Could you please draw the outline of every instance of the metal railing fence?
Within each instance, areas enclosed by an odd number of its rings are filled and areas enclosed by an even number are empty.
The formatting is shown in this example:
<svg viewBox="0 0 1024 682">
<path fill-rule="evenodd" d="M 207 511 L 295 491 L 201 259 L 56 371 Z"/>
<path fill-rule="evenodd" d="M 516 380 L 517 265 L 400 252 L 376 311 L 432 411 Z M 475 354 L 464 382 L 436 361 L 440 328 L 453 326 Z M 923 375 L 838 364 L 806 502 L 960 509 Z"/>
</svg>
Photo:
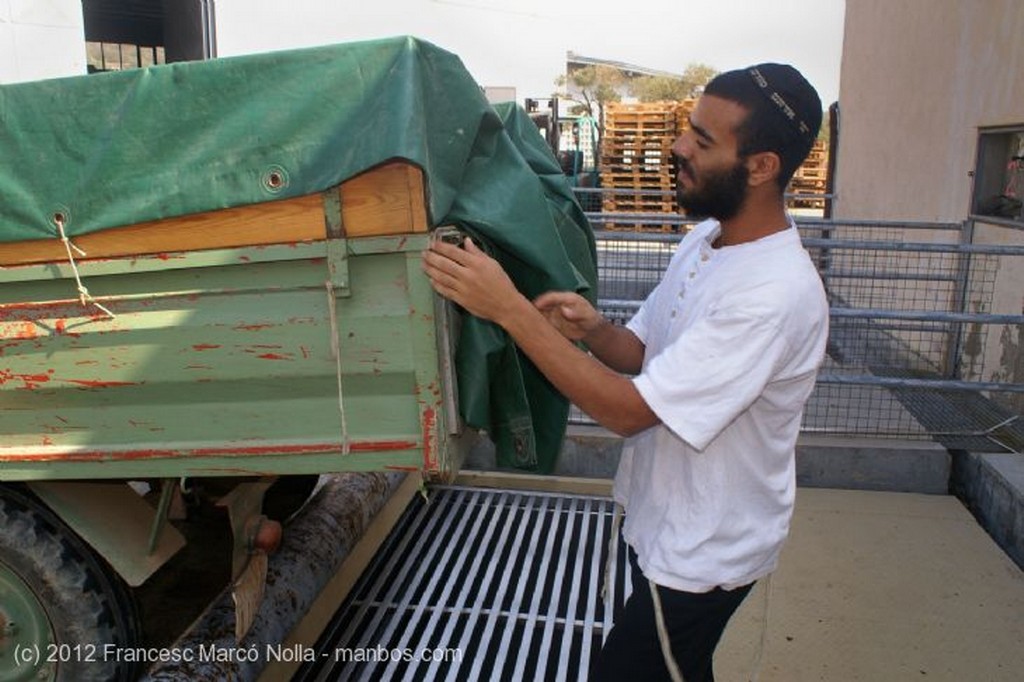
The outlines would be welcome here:
<svg viewBox="0 0 1024 682">
<path fill-rule="evenodd" d="M 831 306 L 828 353 L 801 425 L 805 433 L 878 438 L 934 439 L 954 449 L 1024 451 L 1024 386 L 1003 370 L 1013 344 L 1004 344 L 1001 353 L 991 350 L 1024 327 L 1024 316 L 1012 310 L 992 310 L 999 268 L 1019 271 L 1024 263 L 1024 246 L 971 244 L 971 224 L 825 220 L 815 216 L 797 216 L 803 242 L 819 269 Z M 679 241 L 693 222 L 682 215 L 590 213 L 598 245 L 599 305 L 605 315 L 619 324 L 627 321 L 658 282 Z M 662 229 L 606 230 L 601 226 L 630 219 L 656 226 L 663 215 Z M 574 408 L 572 420 L 585 423 L 590 419 Z"/>
</svg>

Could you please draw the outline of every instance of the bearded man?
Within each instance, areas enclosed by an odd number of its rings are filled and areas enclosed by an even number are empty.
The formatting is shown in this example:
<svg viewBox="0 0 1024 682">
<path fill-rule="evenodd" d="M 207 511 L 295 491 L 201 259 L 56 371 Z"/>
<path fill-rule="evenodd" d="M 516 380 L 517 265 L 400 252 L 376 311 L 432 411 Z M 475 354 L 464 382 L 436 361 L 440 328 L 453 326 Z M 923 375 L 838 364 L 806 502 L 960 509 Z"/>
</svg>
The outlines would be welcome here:
<svg viewBox="0 0 1024 682">
<path fill-rule="evenodd" d="M 605 643 L 593 676 L 596 680 L 668 679 L 698 682 L 713 680 L 712 656 L 729 619 L 756 582 L 774 571 L 790 525 L 795 495 L 795 447 L 803 410 L 825 352 L 829 312 L 821 280 L 784 205 L 784 188 L 813 145 L 822 121 L 821 102 L 813 87 L 791 65 L 761 64 L 719 75 L 708 84 L 691 115 L 689 128 L 674 144 L 678 203 L 691 215 L 707 216 L 682 239 L 662 280 L 625 327 L 614 325 L 574 292 L 548 292 L 531 302 L 519 293 L 499 265 L 468 239 L 459 247 L 437 241 L 424 255 L 424 270 L 438 293 L 504 328 L 553 385 L 600 424 L 627 438 L 614 483 L 614 498 L 626 510 L 622 532 L 633 567 L 634 588 Z"/>
</svg>

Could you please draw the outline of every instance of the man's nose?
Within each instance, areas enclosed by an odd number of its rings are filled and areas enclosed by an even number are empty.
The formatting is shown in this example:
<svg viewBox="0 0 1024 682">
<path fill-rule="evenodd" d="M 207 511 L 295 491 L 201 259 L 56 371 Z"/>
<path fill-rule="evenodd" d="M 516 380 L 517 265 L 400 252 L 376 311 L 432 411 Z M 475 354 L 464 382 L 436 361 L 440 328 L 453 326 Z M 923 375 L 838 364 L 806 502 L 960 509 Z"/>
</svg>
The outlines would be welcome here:
<svg viewBox="0 0 1024 682">
<path fill-rule="evenodd" d="M 690 155 L 692 152 L 692 145 L 691 145 L 686 132 L 684 132 L 672 143 L 671 151 L 674 157 L 689 159 Z"/>
</svg>

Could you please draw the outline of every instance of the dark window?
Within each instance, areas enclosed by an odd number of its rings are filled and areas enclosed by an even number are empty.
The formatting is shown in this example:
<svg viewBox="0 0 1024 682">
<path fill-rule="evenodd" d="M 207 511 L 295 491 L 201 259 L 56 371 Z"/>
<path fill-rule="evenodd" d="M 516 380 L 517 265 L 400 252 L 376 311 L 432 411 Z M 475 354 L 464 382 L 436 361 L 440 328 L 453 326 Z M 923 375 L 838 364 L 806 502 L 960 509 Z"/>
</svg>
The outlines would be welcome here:
<svg viewBox="0 0 1024 682">
<path fill-rule="evenodd" d="M 165 63 L 165 54 L 163 46 L 144 46 L 132 44 L 110 43 L 87 41 L 86 46 L 88 71 L 92 73 L 144 67 Z"/>
<path fill-rule="evenodd" d="M 208 59 L 215 56 L 214 17 L 214 4 L 212 0 L 101 0 L 82 0 L 88 67 L 89 72 L 119 70 L 180 61 Z"/>
<path fill-rule="evenodd" d="M 971 210 L 974 215 L 1024 223 L 1024 155 L 1024 125 L 980 130 Z"/>
</svg>

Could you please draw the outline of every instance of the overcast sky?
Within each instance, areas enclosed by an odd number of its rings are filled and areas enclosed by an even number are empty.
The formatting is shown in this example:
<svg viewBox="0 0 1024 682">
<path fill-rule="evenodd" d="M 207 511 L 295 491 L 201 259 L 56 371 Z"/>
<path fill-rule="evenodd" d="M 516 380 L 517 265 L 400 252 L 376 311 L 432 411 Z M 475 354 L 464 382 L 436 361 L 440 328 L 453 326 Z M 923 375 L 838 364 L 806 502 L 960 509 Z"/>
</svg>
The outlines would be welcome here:
<svg viewBox="0 0 1024 682">
<path fill-rule="evenodd" d="M 289 0 L 217 0 L 217 53 L 222 56 L 407 34 L 419 37 L 457 54 L 480 85 L 516 87 L 517 98 L 549 96 L 555 89 L 554 79 L 564 72 L 566 51 L 680 74 L 689 63 L 701 62 L 723 71 L 765 61 L 789 62 L 801 70 L 818 89 L 825 106 L 838 99 L 845 0 L 598 0 L 570 2 L 559 0 Z"/>
</svg>

